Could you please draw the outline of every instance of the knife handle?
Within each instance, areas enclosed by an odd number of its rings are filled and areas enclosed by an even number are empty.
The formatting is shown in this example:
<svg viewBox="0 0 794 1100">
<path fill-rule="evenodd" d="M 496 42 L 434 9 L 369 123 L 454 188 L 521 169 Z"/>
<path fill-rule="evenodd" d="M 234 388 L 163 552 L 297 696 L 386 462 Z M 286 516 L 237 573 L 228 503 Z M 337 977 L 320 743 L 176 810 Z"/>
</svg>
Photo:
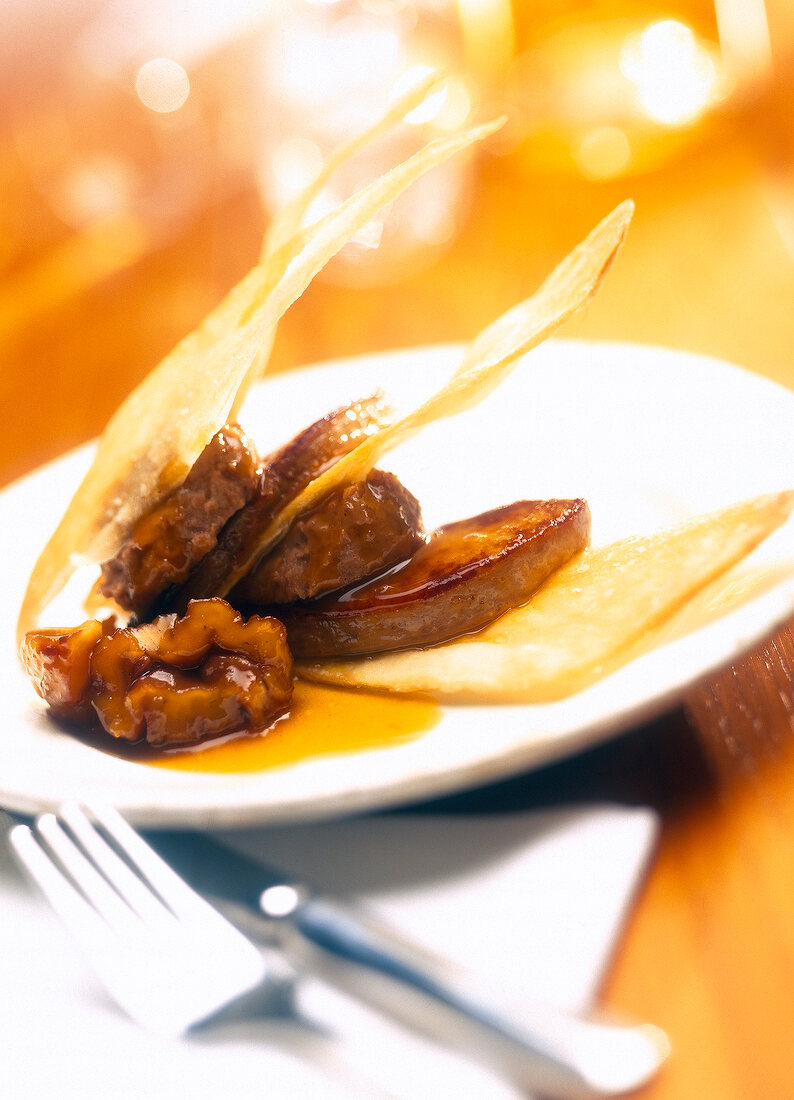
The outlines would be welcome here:
<svg viewBox="0 0 794 1100">
<path fill-rule="evenodd" d="M 544 1005 L 509 1003 L 503 992 L 490 989 L 472 974 L 422 950 L 359 909 L 327 898 L 301 895 L 300 887 L 284 886 L 264 891 L 259 904 L 266 917 L 281 921 L 282 945 L 304 967 L 435 1039 L 496 1063 L 524 1086 L 563 1100 L 580 1100 L 616 1096 L 637 1088 L 652 1077 L 668 1052 L 667 1039 L 659 1029 L 647 1025 L 629 1026 L 583 1020 Z"/>
</svg>

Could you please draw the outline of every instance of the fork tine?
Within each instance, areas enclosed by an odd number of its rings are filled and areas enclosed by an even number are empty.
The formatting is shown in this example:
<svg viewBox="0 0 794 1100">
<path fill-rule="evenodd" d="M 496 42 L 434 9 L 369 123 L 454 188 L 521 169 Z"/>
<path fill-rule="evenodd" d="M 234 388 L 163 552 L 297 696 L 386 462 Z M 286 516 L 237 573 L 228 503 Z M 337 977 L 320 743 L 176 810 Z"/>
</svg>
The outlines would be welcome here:
<svg viewBox="0 0 794 1100">
<path fill-rule="evenodd" d="M 103 838 L 82 807 L 77 802 L 67 802 L 60 809 L 60 816 L 81 846 L 116 891 L 139 917 L 148 924 L 163 929 L 173 917 L 163 903 L 130 867 Z"/>
<path fill-rule="evenodd" d="M 98 913 L 55 864 L 50 856 L 44 850 L 30 827 L 20 824 L 13 827 L 8 835 L 9 842 L 18 857 L 50 902 L 53 908 L 67 926 L 74 928 L 82 941 L 94 943 L 108 930 Z"/>
<path fill-rule="evenodd" d="M 39 816 L 34 823 L 35 832 L 59 862 L 63 870 L 108 924 L 131 931 L 138 925 L 138 918 L 65 831 L 54 814 L 46 813 Z"/>
<path fill-rule="evenodd" d="M 11 847 L 78 942 L 111 996 L 130 1016 L 153 1033 L 176 1036 L 237 1003 L 267 982 L 266 959 L 252 942 L 178 878 L 116 813 L 103 807 L 97 812 L 110 839 L 109 846 L 80 807 L 68 806 L 66 830 L 53 813 L 42 815 L 33 831 L 26 826 L 16 826 L 7 834 Z M 155 926 L 139 917 L 124 899 L 132 877 L 134 902 L 140 902 L 140 890 L 146 890 L 150 871 L 171 904 L 187 916 L 187 920 L 167 907 L 154 891 L 142 907 L 155 908 L 161 913 Z M 133 862 L 132 868 L 123 861 L 128 856 Z M 118 844 L 121 856 L 111 845 Z M 140 869 L 141 882 L 134 870 Z"/>
<path fill-rule="evenodd" d="M 114 808 L 106 805 L 91 804 L 86 806 L 87 811 L 102 827 L 114 842 L 174 913 L 183 920 L 205 920 L 213 922 L 223 919 L 212 906 L 192 890 L 184 880 L 157 854 Z"/>
</svg>

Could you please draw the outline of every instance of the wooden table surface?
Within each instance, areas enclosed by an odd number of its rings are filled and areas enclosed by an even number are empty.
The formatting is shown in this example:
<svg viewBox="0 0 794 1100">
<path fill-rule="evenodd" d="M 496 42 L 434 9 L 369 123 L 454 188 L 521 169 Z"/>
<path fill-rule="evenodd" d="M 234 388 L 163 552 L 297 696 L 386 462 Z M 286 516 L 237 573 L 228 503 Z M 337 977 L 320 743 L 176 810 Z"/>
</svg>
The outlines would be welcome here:
<svg viewBox="0 0 794 1100">
<path fill-rule="evenodd" d="M 643 1100 L 787 1100 L 794 1095 L 794 755 L 794 627 L 785 629 L 737 664 L 689 690 L 680 709 L 576 759 L 509 782 L 481 797 L 526 805 L 600 796 L 658 807 L 664 821 L 659 849 L 605 983 L 604 1004 L 665 1027 L 674 1043 L 672 1057 L 660 1078 L 642 1093 Z M 794 388 L 794 264 L 780 229 L 793 212 L 794 115 L 784 110 L 782 89 L 770 89 L 766 97 L 715 116 L 680 151 L 651 172 L 608 182 L 587 182 L 567 171 L 540 170 L 524 150 L 484 155 L 477 164 L 468 216 L 450 249 L 397 283 L 351 288 L 320 280 L 289 313 L 276 340 L 273 369 L 361 351 L 467 338 L 513 302 L 529 293 L 558 258 L 618 201 L 633 194 L 638 210 L 627 246 L 596 303 L 567 330 L 570 335 L 640 341 L 713 353 Z M 2 91 L 13 107 L 0 133 L 0 226 L 0 409 L 0 484 L 96 433 L 124 394 L 254 261 L 266 217 L 250 175 L 212 178 L 200 209 L 167 239 L 153 240 L 118 216 L 77 235 L 61 221 L 21 155 L 14 125 L 27 124 L 45 101 L 31 90 L 13 100 L 10 83 Z"/>
</svg>

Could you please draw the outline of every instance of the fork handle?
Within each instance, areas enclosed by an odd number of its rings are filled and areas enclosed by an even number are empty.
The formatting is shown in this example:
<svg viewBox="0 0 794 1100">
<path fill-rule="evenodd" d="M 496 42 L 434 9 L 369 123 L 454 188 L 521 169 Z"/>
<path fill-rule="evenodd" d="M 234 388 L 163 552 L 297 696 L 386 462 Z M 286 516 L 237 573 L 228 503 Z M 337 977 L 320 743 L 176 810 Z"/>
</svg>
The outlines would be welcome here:
<svg viewBox="0 0 794 1100">
<path fill-rule="evenodd" d="M 614 1096 L 640 1086 L 654 1074 L 667 1052 L 665 1036 L 658 1029 L 646 1026 L 628 1027 L 589 1022 L 522 999 L 512 1003 L 501 989 L 486 988 L 482 980 L 411 943 L 357 906 L 319 895 L 275 869 L 267 868 L 201 834 L 149 833 L 149 840 L 197 889 L 264 916 L 291 958 L 358 998 L 448 1044 L 461 1046 L 497 1064 L 528 1087 L 560 1100 L 581 1100 Z"/>
<path fill-rule="evenodd" d="M 491 990 L 471 974 L 418 948 L 359 909 L 328 898 L 312 897 L 298 902 L 292 913 L 284 914 L 284 946 L 299 962 L 361 999 L 448 1044 L 455 1045 L 498 1064 L 525 1087 L 562 1100 L 580 1100 L 616 1096 L 639 1087 L 655 1073 L 663 1056 L 665 1038 L 656 1028 L 620 1026 L 587 1021 L 543 1005 L 509 1004 L 502 991 Z"/>
</svg>

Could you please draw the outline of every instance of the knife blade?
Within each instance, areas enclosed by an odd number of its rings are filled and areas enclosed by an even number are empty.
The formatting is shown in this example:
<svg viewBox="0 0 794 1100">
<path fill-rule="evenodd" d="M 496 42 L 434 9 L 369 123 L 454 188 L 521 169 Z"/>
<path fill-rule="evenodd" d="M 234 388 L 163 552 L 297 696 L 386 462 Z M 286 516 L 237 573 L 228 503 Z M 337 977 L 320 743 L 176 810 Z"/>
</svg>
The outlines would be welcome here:
<svg viewBox="0 0 794 1100">
<path fill-rule="evenodd" d="M 293 961 L 384 1013 L 435 1039 L 491 1061 L 523 1085 L 566 1100 L 614 1096 L 639 1088 L 654 1075 L 670 1049 L 665 1034 L 651 1025 L 631 1025 L 585 1020 L 490 987 L 483 979 L 409 941 L 359 906 L 315 892 L 310 884 L 235 851 L 202 833 L 147 832 L 147 840 L 196 890 L 257 917 L 263 934 L 275 939 Z"/>
</svg>

